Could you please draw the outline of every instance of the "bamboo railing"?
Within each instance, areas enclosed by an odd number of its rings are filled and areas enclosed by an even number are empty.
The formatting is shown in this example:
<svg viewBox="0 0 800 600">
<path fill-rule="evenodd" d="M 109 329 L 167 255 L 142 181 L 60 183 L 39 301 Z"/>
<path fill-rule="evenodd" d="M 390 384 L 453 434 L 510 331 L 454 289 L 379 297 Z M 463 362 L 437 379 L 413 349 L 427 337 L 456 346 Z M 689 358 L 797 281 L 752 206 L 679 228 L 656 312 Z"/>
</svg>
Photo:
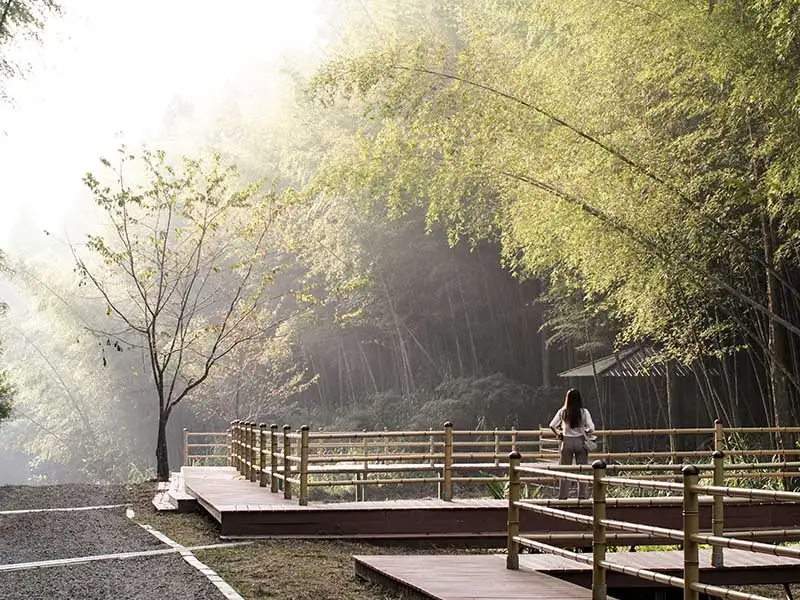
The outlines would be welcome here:
<svg viewBox="0 0 800 600">
<path fill-rule="evenodd" d="M 300 504 L 308 504 L 310 490 L 349 487 L 357 500 L 365 500 L 367 488 L 378 486 L 435 486 L 437 498 L 447 501 L 452 500 L 459 485 L 508 483 L 508 453 L 521 452 L 541 469 L 537 474 L 526 474 L 523 483 L 541 485 L 554 483 L 560 477 L 552 472 L 589 471 L 589 465 L 567 467 L 558 465 L 558 441 L 549 429 L 521 430 L 456 430 L 449 421 L 440 430 L 414 431 L 372 431 L 350 432 L 311 431 L 306 425 L 294 432 L 288 424 L 281 427 L 244 421 L 233 421 L 229 433 L 213 434 L 229 440 L 229 463 L 243 477 L 290 499 L 296 496 Z M 666 439 L 690 438 L 697 445 L 698 437 L 713 440 L 713 450 L 724 451 L 729 461 L 722 467 L 729 478 L 787 478 L 800 476 L 800 449 L 754 448 L 726 448 L 732 435 L 743 435 L 800 433 L 800 428 L 726 428 L 716 421 L 714 427 L 685 429 L 602 430 L 596 432 L 603 449 L 591 454 L 606 461 L 609 473 L 637 473 L 655 481 L 675 481 L 682 462 L 707 457 L 709 450 L 665 450 Z M 202 445 L 189 442 L 198 434 L 185 432 L 185 463 L 200 460 L 194 450 Z M 614 439 L 622 436 L 639 439 L 639 449 L 614 449 Z M 651 449 L 642 451 L 641 440 L 652 440 Z M 700 479 L 712 478 L 712 473 L 701 470 Z"/>
<path fill-rule="evenodd" d="M 184 427 L 183 432 L 183 465 L 190 466 L 215 466 L 230 465 L 231 431 L 225 432 L 192 432 Z"/>
<path fill-rule="evenodd" d="M 800 559 L 800 548 L 780 546 L 743 539 L 737 533 L 724 532 L 724 511 L 725 499 L 743 498 L 749 500 L 800 502 L 800 493 L 770 490 L 727 487 L 723 485 L 725 468 L 723 451 L 714 451 L 711 464 L 701 466 L 712 471 L 712 485 L 699 485 L 701 467 L 689 464 L 681 467 L 682 483 L 614 477 L 607 475 L 608 466 L 600 459 L 591 464 L 592 475 L 550 470 L 521 465 L 521 455 L 517 452 L 510 453 L 509 460 L 508 527 L 507 532 L 507 569 L 519 570 L 519 548 L 523 546 L 592 566 L 592 600 L 607 598 L 607 571 L 613 571 L 684 589 L 684 600 L 698 600 L 700 593 L 733 600 L 769 600 L 764 597 L 701 583 L 699 579 L 699 544 L 712 545 L 711 564 L 717 568 L 724 566 L 724 548 L 732 548 L 754 552 Z M 657 490 L 680 494 L 684 527 L 680 530 L 606 519 L 607 490 L 609 486 Z M 606 533 L 609 529 L 679 542 L 683 547 L 683 577 L 670 576 L 647 569 L 629 567 L 607 560 L 607 543 L 616 539 L 616 535 Z M 522 475 L 554 474 L 559 478 L 592 484 L 592 516 L 584 515 L 521 500 Z M 576 553 L 520 533 L 520 510 L 528 510 L 591 527 L 592 556 Z M 699 509 L 701 496 L 713 498 L 711 532 L 701 532 L 699 525 Z M 800 530 L 781 530 L 784 536 L 799 536 Z M 750 532 L 750 538 L 758 532 Z"/>
</svg>

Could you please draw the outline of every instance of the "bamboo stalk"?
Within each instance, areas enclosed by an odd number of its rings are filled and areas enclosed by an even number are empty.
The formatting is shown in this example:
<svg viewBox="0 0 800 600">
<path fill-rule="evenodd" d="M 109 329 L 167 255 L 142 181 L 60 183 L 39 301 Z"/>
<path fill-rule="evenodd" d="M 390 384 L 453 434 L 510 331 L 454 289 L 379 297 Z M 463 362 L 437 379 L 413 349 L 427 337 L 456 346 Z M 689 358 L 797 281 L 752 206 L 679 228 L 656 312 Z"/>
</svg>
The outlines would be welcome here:
<svg viewBox="0 0 800 600">
<path fill-rule="evenodd" d="M 740 592 L 726 588 L 700 583 L 692 584 L 692 589 L 707 595 L 707 596 L 726 600 L 770 600 L 770 598 L 754 594 L 744 592 Z"/>
<path fill-rule="evenodd" d="M 779 546 L 772 544 L 737 539 L 732 537 L 702 534 L 698 532 L 694 535 L 693 540 L 695 543 L 710 544 L 727 548 L 744 550 L 756 553 L 793 558 L 800 558 L 800 548 L 794 547 Z"/>
<path fill-rule="evenodd" d="M 347 485 L 381 485 L 396 484 L 439 483 L 443 482 L 443 477 L 422 477 L 418 478 L 411 478 L 363 479 L 355 479 L 355 478 L 332 481 L 309 480 L 307 484 L 310 487 L 335 487 Z"/>
<path fill-rule="evenodd" d="M 291 463 L 290 463 L 289 458 L 291 455 L 291 440 L 289 436 L 290 425 L 286 424 L 283 427 L 283 463 L 284 499 L 292 499 Z"/>
<path fill-rule="evenodd" d="M 712 514 L 712 529 L 713 535 L 722 537 L 724 533 L 724 497 L 720 495 L 714 496 L 714 502 Z M 716 450 L 713 454 L 714 469 L 713 476 L 713 486 L 722 486 L 724 482 L 724 454 L 722 450 Z M 719 568 L 723 567 L 724 561 L 723 548 L 715 544 L 712 548 L 712 566 Z"/>
<path fill-rule="evenodd" d="M 301 426 L 300 451 L 299 493 L 298 504 L 304 506 L 308 504 L 308 479 L 309 475 L 308 471 L 309 449 L 309 429 L 308 425 Z"/>
<path fill-rule="evenodd" d="M 519 570 L 519 545 L 518 541 L 519 531 L 519 508 L 518 504 L 520 497 L 520 484 L 519 475 L 517 468 L 520 463 L 520 454 L 517 452 L 512 452 L 509 456 L 509 481 L 508 506 L 507 529 L 507 569 L 514 570 Z"/>
<path fill-rule="evenodd" d="M 259 461 L 257 443 L 258 430 L 255 422 L 249 422 L 249 446 L 250 450 L 249 455 L 249 481 L 254 483 L 257 479 L 257 472 Z"/>
<path fill-rule="evenodd" d="M 593 502 L 592 525 L 593 529 L 592 542 L 593 555 L 592 574 L 592 600 L 605 600 L 607 596 L 607 585 L 606 570 L 601 566 L 606 557 L 606 528 L 603 522 L 606 517 L 606 487 L 603 481 L 606 465 L 602 460 L 593 461 Z"/>
<path fill-rule="evenodd" d="M 713 495 L 720 495 L 751 499 L 771 500 L 795 502 L 800 502 L 800 493 L 775 490 L 751 489 L 717 486 L 698 486 L 698 491 L 702 493 Z"/>
<path fill-rule="evenodd" d="M 189 442 L 188 445 L 189 448 L 216 447 L 214 448 L 221 447 L 227 447 L 227 442 L 213 443 L 197 443 Z"/>
<path fill-rule="evenodd" d="M 444 424 L 445 434 L 444 462 L 443 473 L 443 481 L 441 493 L 441 499 L 447 501 L 452 500 L 452 495 L 453 491 L 452 480 L 453 448 L 453 424 L 449 421 Z"/>
<path fill-rule="evenodd" d="M 261 487 L 266 487 L 267 479 L 267 444 L 266 423 L 259 423 L 259 485 Z"/>
<path fill-rule="evenodd" d="M 699 507 L 697 490 L 698 471 L 693 465 L 687 465 L 683 470 L 683 524 L 684 580 L 684 600 L 699 600 L 699 593 L 691 586 L 699 582 L 699 549 L 697 541 L 697 536 L 699 529 Z"/>
</svg>

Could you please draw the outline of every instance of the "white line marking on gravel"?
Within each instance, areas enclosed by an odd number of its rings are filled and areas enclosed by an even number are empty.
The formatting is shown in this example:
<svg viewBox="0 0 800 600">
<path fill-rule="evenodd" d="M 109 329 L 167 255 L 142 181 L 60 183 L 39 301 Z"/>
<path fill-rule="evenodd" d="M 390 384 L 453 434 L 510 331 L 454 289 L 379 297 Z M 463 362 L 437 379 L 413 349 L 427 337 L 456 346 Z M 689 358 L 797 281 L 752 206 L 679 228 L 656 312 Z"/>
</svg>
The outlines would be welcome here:
<svg viewBox="0 0 800 600">
<path fill-rule="evenodd" d="M 29 514 L 53 512 L 73 512 L 121 508 L 131 506 L 125 502 L 124 504 L 116 504 L 93 506 L 58 508 L 36 509 L 32 509 L 10 510 L 0 511 L 0 516 L 7 515 Z"/>
<path fill-rule="evenodd" d="M 249 544 L 249 542 L 210 544 L 191 547 L 179 547 L 155 550 L 128 552 L 61 559 L 55 559 L 20 563 L 0 564 L 0 572 L 73 565 L 106 560 L 119 560 L 175 553 L 182 553 L 209 549 L 230 547 Z"/>
<path fill-rule="evenodd" d="M 247 545 L 253 542 L 226 543 L 195 547 L 186 547 L 176 542 L 161 532 L 146 524 L 140 524 L 144 529 L 169 546 L 171 552 L 179 552 L 185 561 L 201 573 L 225 596 L 226 600 L 245 600 L 239 593 L 226 582 L 214 571 L 198 559 L 193 553 L 194 550 L 201 550 L 215 548 L 231 547 L 241 545 Z M 134 510 L 129 509 L 125 514 L 132 520 L 135 516 Z"/>
</svg>

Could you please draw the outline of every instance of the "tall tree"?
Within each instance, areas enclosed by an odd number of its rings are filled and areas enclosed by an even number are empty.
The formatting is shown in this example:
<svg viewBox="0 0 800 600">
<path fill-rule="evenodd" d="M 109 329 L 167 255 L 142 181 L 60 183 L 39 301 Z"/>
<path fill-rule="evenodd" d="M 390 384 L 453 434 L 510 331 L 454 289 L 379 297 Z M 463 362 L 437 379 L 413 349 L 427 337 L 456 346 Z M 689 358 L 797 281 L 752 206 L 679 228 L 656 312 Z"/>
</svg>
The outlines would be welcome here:
<svg viewBox="0 0 800 600">
<path fill-rule="evenodd" d="M 156 447 L 157 476 L 161 481 L 170 478 L 166 427 L 173 410 L 209 378 L 210 374 L 238 347 L 267 338 L 278 323 L 264 316 L 279 299 L 269 294 L 277 269 L 275 259 L 270 254 L 270 232 L 280 204 L 271 194 L 259 194 L 257 184 L 238 187 L 234 168 L 224 166 L 216 155 L 209 163 L 185 159 L 180 169 L 169 165 L 163 153 L 144 151 L 139 159 L 122 151 L 114 188 L 102 184 L 91 173 L 84 178 L 98 206 L 105 210 L 110 232 L 88 236 L 87 250 L 102 260 L 98 263 L 74 251 L 79 271 L 106 303 L 108 315 L 119 325 L 104 332 L 112 339 L 145 349 L 158 411 L 158 427 Z M 147 183 L 140 185 L 128 183 L 138 177 Z M 140 173 L 131 174 L 132 166 L 140 167 Z"/>
</svg>

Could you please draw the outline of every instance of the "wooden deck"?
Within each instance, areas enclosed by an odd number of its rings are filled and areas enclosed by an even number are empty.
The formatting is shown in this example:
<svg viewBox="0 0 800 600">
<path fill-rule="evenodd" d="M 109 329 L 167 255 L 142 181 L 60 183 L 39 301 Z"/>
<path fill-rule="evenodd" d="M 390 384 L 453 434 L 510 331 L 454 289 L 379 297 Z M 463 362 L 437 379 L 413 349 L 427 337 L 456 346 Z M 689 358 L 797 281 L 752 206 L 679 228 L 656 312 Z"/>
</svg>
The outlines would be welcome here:
<svg viewBox="0 0 800 600">
<path fill-rule="evenodd" d="M 503 600 L 587 600 L 591 598 L 591 590 L 536 571 L 526 570 L 513 571 L 505 569 L 505 557 L 497 555 L 467 555 L 457 556 L 439 555 L 435 556 L 356 556 L 356 574 L 363 579 L 398 591 L 403 598 L 443 600 L 476 600 L 480 599 Z"/>
<path fill-rule="evenodd" d="M 724 567 L 716 569 L 711 566 L 711 550 L 700 550 L 700 560 L 701 582 L 718 585 L 742 585 L 794 583 L 800 582 L 800 560 L 731 549 L 724 549 Z M 555 555 L 535 554 L 520 554 L 520 568 L 544 573 L 580 585 L 591 586 L 591 567 Z M 651 552 L 615 552 L 606 554 L 609 561 L 632 567 L 647 569 L 682 577 L 683 569 L 683 554 L 679 551 L 655 551 Z M 608 572 L 608 587 L 651 587 L 656 584 L 635 577 L 613 572 Z"/>
<path fill-rule="evenodd" d="M 552 555 L 520 554 L 520 571 L 512 571 L 505 569 L 505 555 L 487 554 L 483 555 L 400 555 L 354 556 L 356 574 L 361 578 L 393 588 L 412 597 L 439 600 L 460 600 L 484 598 L 511 600 L 522 599 L 591 598 L 591 567 Z M 710 566 L 710 550 L 700 552 L 701 582 L 719 585 L 735 585 L 800 583 L 800 561 L 727 549 L 725 553 L 725 567 L 717 570 Z M 628 566 L 648 569 L 682 577 L 682 552 L 665 552 L 617 552 L 607 554 L 608 560 Z M 608 571 L 607 579 L 610 592 L 627 588 L 655 588 L 659 584 Z"/>
<path fill-rule="evenodd" d="M 491 548 L 506 547 L 507 501 L 488 499 L 454 499 L 451 503 L 436 499 L 325 503 L 312 503 L 302 508 L 298 503 L 237 477 L 233 469 L 226 467 L 183 467 L 182 474 L 186 493 L 190 495 L 220 523 L 222 538 L 275 537 L 350 539 L 405 542 L 410 541 L 479 545 Z M 726 530 L 766 528 L 777 529 L 800 528 L 800 504 L 774 503 L 749 504 L 733 503 L 726 508 Z M 678 529 L 682 528 L 679 498 L 673 506 L 652 506 L 648 498 L 628 498 L 607 506 L 609 518 Z M 574 524 L 524 510 L 521 515 L 522 532 L 572 532 L 579 528 Z M 544 504 L 551 504 L 586 514 L 591 514 L 591 502 L 538 500 Z M 701 527 L 710 528 L 710 507 L 707 502 L 701 506 Z"/>
</svg>

